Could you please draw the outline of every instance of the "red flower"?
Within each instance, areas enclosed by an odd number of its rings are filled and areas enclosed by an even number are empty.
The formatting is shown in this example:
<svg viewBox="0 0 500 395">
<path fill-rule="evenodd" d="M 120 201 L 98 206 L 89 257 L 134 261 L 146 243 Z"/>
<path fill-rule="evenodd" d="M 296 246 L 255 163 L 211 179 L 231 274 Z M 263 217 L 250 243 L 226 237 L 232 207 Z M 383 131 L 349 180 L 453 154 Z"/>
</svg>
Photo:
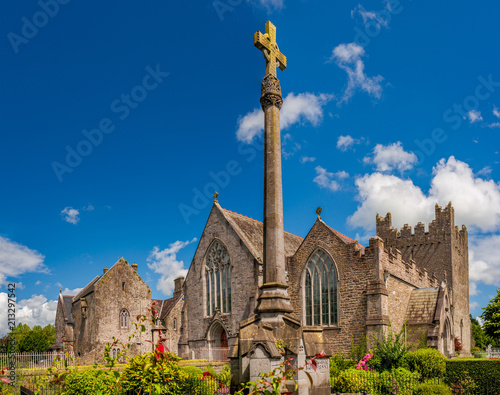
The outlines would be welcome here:
<svg viewBox="0 0 500 395">
<path fill-rule="evenodd" d="M 156 348 L 158 349 L 156 350 L 160 352 L 163 353 L 165 352 L 164 346 L 162 344 L 158 344 Z"/>
</svg>

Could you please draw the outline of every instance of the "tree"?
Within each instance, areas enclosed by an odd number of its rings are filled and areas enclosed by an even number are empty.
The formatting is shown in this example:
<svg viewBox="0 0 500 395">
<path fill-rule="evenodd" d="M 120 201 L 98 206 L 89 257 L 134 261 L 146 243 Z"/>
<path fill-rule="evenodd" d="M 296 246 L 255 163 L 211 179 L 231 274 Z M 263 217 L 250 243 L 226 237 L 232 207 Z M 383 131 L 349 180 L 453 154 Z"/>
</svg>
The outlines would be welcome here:
<svg viewBox="0 0 500 395">
<path fill-rule="evenodd" d="M 497 291 L 497 296 L 490 300 L 487 306 L 483 308 L 484 312 L 481 314 L 481 318 L 483 318 L 484 322 L 483 326 L 484 332 L 494 340 L 500 339 L 500 287 Z"/>
<path fill-rule="evenodd" d="M 17 346 L 16 349 L 17 352 L 42 352 L 47 351 L 50 346 L 54 343 L 55 337 L 55 326 L 50 324 L 43 328 L 37 325 L 32 329 L 26 324 L 19 323 L 10 334 L 15 337 Z"/>
<path fill-rule="evenodd" d="M 475 342 L 475 346 L 482 349 L 486 348 L 489 343 L 488 344 L 488 339 L 477 319 L 470 317 L 471 318 L 472 334 Z"/>
</svg>

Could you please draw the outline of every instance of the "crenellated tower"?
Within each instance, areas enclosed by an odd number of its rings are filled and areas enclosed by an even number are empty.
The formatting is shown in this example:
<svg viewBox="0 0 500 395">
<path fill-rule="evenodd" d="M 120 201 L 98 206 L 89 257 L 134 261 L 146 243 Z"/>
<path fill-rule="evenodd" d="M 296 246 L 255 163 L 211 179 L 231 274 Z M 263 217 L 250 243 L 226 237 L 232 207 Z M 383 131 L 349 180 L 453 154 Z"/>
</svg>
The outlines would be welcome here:
<svg viewBox="0 0 500 395">
<path fill-rule="evenodd" d="M 436 204 L 435 209 L 435 218 L 428 226 L 427 233 L 423 223 L 419 222 L 413 229 L 407 223 L 399 230 L 393 227 L 390 212 L 384 217 L 376 216 L 376 228 L 377 236 L 383 239 L 386 246 L 400 251 L 403 260 L 407 262 L 414 261 L 417 267 L 435 275 L 439 281 L 447 281 L 452 301 L 452 310 L 455 331 L 455 335 L 461 340 L 465 350 L 470 350 L 471 340 L 471 330 L 469 314 L 469 273 L 468 250 L 468 232 L 464 225 L 460 228 L 455 226 L 454 209 L 451 202 L 443 208 Z"/>
</svg>

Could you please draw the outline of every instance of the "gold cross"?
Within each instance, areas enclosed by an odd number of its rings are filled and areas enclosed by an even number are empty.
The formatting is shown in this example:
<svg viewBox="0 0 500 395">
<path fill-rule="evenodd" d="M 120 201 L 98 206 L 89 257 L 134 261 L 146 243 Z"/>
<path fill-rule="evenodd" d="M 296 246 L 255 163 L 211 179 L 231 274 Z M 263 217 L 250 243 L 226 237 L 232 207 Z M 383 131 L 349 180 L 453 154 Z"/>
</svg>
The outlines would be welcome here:
<svg viewBox="0 0 500 395">
<path fill-rule="evenodd" d="M 266 60 L 266 75 L 270 74 L 277 78 L 276 68 L 278 67 L 282 70 L 286 70 L 287 64 L 286 57 L 280 52 L 276 40 L 276 28 L 269 20 L 265 26 L 266 33 L 262 34 L 259 30 L 254 34 L 254 44 L 258 49 L 262 51 Z"/>
</svg>

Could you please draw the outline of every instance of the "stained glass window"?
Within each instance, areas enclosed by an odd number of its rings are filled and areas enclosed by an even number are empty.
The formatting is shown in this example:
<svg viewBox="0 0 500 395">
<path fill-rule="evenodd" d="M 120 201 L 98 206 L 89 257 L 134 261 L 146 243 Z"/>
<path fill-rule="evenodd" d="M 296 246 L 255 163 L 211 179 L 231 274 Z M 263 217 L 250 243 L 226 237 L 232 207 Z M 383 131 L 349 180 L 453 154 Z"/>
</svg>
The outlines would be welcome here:
<svg viewBox="0 0 500 395">
<path fill-rule="evenodd" d="M 206 258 L 205 274 L 206 280 L 206 315 L 212 315 L 218 308 L 223 313 L 231 313 L 231 266 L 230 257 L 226 247 L 220 240 L 214 240 L 208 250 Z"/>
<path fill-rule="evenodd" d="M 304 303 L 305 313 L 304 311 L 305 324 L 309 326 L 314 325 L 330 326 L 338 324 L 338 278 L 335 264 L 332 259 L 326 252 L 321 249 L 317 249 L 311 256 L 306 265 L 304 280 Z"/>
</svg>

